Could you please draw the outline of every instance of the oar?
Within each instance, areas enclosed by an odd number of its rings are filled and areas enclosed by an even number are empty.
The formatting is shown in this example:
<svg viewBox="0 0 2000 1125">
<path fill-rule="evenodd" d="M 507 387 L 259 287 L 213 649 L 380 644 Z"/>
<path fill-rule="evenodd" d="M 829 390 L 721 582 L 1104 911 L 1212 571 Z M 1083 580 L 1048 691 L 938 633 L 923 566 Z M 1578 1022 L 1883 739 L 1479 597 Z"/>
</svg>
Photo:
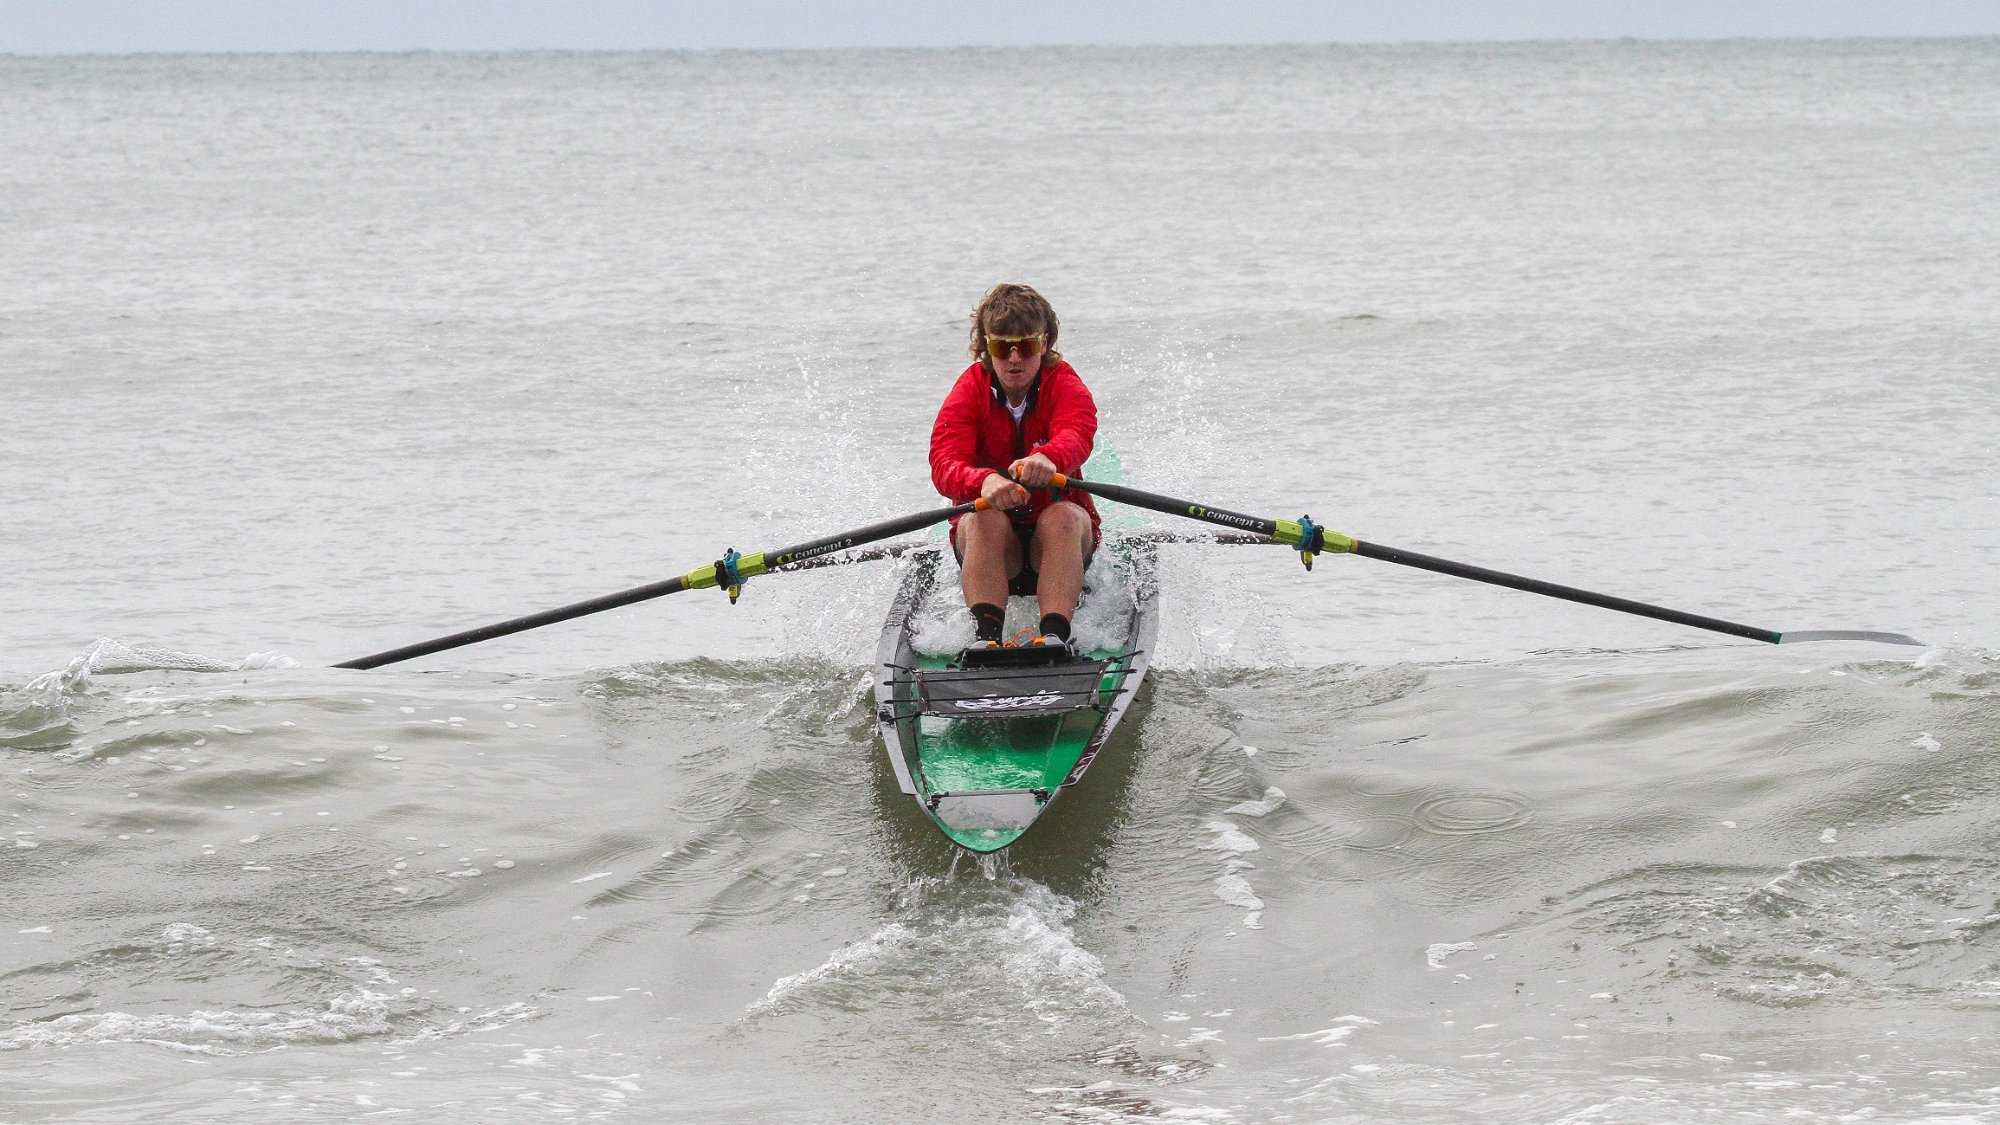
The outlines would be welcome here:
<svg viewBox="0 0 2000 1125">
<path fill-rule="evenodd" d="M 922 512 L 773 551 L 739 556 L 732 548 L 722 558 L 685 575 L 335 664 L 334 668 L 371 669 L 604 611 L 687 590 L 724 587 L 733 603 L 744 580 L 780 570 L 826 565 L 825 555 L 919 529 L 989 506 L 982 499 L 958 505 Z"/>
<path fill-rule="evenodd" d="M 1075 479 L 1056 474 L 1051 482 L 1055 488 L 1071 488 L 1137 507 L 1251 532 L 1299 549 L 1308 568 L 1314 555 L 1322 552 L 1347 553 L 1617 611 L 1774 644 L 1827 640 L 1861 640 L 1921 646 L 1921 641 L 1900 633 L 1850 630 L 1775 631 L 1709 617 L 1357 540 L 1314 524 L 1307 516 L 1298 521 L 1265 519 L 1122 486 Z"/>
</svg>

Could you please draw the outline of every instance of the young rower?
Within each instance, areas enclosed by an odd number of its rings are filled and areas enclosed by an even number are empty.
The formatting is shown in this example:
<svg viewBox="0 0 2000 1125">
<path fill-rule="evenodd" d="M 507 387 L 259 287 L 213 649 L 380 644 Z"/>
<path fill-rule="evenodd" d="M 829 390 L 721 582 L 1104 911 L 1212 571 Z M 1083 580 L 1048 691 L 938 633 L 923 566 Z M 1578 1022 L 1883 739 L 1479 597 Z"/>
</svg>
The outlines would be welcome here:
<svg viewBox="0 0 2000 1125">
<path fill-rule="evenodd" d="M 953 520 L 952 544 L 961 564 L 963 596 L 975 619 L 979 643 L 1001 644 L 1006 603 L 1010 594 L 1035 594 L 1041 613 L 1035 644 L 1067 645 L 1089 558 L 1101 538 L 1098 515 L 1089 496 L 1072 490 L 1057 499 L 1046 490 L 1054 473 L 1076 476 L 1092 452 L 1097 412 L 1090 391 L 1057 350 L 1058 318 L 1047 300 L 1027 285 L 1000 284 L 988 292 L 971 314 L 970 351 L 974 362 L 957 379 L 936 415 L 930 447 L 931 476 L 938 491 L 957 504 L 983 496 L 992 508 Z"/>
</svg>

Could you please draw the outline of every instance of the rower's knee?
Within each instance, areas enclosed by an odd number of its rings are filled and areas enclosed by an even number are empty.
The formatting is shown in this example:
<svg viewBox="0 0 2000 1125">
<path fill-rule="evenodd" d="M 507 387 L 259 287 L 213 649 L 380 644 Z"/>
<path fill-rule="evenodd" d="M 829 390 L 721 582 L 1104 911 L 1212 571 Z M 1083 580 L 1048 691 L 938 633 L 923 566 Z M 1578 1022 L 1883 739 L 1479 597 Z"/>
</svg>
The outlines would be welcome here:
<svg viewBox="0 0 2000 1125">
<path fill-rule="evenodd" d="M 1071 502 L 1061 501 L 1044 510 L 1037 522 L 1036 539 L 1045 545 L 1052 544 L 1074 544 L 1073 549 L 1086 555 L 1094 543 L 1094 534 L 1089 514 L 1079 506 Z"/>
<path fill-rule="evenodd" d="M 1065 499 L 1049 505 L 1047 511 L 1042 513 L 1042 522 L 1055 519 L 1054 530 L 1068 534 L 1073 538 L 1079 534 L 1090 534 L 1090 513 Z"/>
<path fill-rule="evenodd" d="M 1074 530 L 1090 526 L 1089 514 L 1077 504 L 1067 501 L 1059 501 L 1046 508 L 1038 520 L 1038 527 L 1048 527 L 1060 530 Z"/>
<path fill-rule="evenodd" d="M 1000 536 L 1012 534 L 1008 516 L 1005 512 L 989 509 L 966 514 L 961 518 L 957 528 L 957 540 L 962 549 L 975 543 L 984 546 L 1002 543 Z"/>
<path fill-rule="evenodd" d="M 987 510 L 967 514 L 962 518 L 956 530 L 954 544 L 962 565 L 975 567 L 998 566 L 1009 576 L 1019 571 L 1024 561 L 1020 540 L 1013 531 L 1010 520 L 1005 512 Z"/>
</svg>

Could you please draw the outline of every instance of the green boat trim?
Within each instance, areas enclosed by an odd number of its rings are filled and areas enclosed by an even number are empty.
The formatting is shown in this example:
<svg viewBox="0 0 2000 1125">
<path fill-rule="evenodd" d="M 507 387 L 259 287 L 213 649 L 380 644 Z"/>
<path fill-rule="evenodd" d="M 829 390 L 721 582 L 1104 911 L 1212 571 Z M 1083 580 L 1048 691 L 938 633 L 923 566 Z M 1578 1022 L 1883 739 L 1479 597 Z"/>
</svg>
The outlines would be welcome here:
<svg viewBox="0 0 2000 1125">
<path fill-rule="evenodd" d="M 1064 659 L 1042 659 L 1032 650 L 1010 650 L 962 657 L 917 652 L 912 635 L 916 616 L 937 583 L 942 550 L 914 552 L 885 622 L 875 660 L 878 725 L 898 783 L 949 840 L 976 854 L 995 852 L 1019 840 L 1064 789 L 1079 782 L 1129 708 L 1145 676 L 1157 634 L 1157 590 L 1152 542 L 1106 542 L 1130 570 L 1131 603 L 1121 650 L 1096 649 Z"/>
</svg>

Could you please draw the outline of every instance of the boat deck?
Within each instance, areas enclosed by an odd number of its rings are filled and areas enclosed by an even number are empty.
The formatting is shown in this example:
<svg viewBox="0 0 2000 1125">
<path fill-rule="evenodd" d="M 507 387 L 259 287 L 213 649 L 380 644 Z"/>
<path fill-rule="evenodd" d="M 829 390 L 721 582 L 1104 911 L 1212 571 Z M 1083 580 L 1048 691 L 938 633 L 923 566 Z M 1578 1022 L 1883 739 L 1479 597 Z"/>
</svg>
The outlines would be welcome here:
<svg viewBox="0 0 2000 1125">
<path fill-rule="evenodd" d="M 1098 707 L 1070 710 L 1059 714 L 980 719 L 967 719 L 927 714 L 918 716 L 920 785 L 925 792 L 956 792 L 1005 789 L 1039 789 L 1052 792 L 1064 782 L 1091 741 L 1124 677 L 1125 665 L 1120 652 L 1098 651 L 1088 654 L 1091 659 L 1110 661 L 1099 681 Z M 943 669 L 950 662 L 945 657 L 920 659 L 919 667 Z"/>
<path fill-rule="evenodd" d="M 1120 629 L 1106 630 L 1122 648 L 1096 648 L 1072 658 L 983 652 L 966 668 L 962 656 L 919 652 L 911 624 L 936 580 L 937 554 L 913 559 L 886 621 L 875 664 L 878 725 L 898 782 L 947 838 L 973 853 L 995 852 L 1023 836 L 1061 791 L 1082 777 L 1127 709 L 1145 676 L 1155 632 L 1157 588 L 1152 579 L 1151 543 L 1113 544 L 1132 577 L 1116 588 L 1131 597 Z"/>
</svg>

